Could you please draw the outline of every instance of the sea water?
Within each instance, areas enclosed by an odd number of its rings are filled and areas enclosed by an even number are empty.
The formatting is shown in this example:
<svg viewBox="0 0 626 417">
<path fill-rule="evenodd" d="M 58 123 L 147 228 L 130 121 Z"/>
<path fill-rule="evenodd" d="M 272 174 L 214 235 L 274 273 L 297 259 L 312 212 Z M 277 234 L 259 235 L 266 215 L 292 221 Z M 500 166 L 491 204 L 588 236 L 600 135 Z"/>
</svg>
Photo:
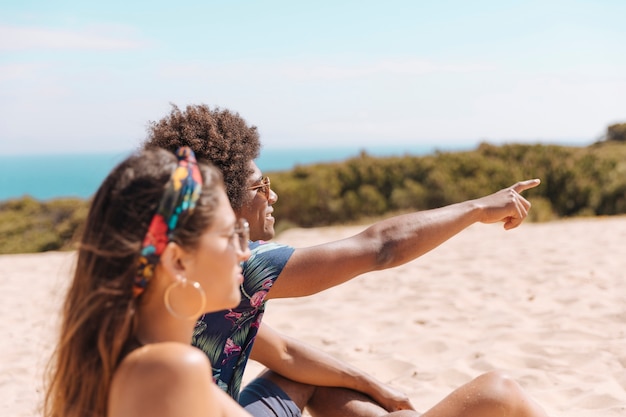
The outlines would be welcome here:
<svg viewBox="0 0 626 417">
<path fill-rule="evenodd" d="M 63 197 L 88 198 L 92 196 L 109 172 L 132 151 L 82 154 L 20 155 L 0 155 L 0 201 L 22 197 L 27 195 L 39 200 L 46 200 Z M 268 149 L 262 147 L 261 156 L 255 161 L 263 172 L 282 171 L 291 169 L 298 165 L 304 165 L 321 162 L 334 162 L 357 156 L 363 151 L 375 157 L 402 155 L 424 155 L 439 149 L 459 149 L 463 147 L 450 145 L 444 148 L 436 145 L 398 145 L 381 147 L 294 148 Z"/>
</svg>

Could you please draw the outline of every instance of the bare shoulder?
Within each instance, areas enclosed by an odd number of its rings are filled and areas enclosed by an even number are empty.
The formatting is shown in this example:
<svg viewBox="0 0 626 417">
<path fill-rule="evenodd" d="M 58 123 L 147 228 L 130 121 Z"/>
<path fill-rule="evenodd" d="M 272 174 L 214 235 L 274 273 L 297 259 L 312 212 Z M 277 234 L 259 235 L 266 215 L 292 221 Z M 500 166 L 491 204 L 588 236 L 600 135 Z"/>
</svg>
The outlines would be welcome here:
<svg viewBox="0 0 626 417">
<path fill-rule="evenodd" d="M 130 381 L 152 377 L 166 377 L 186 380 L 193 378 L 207 376 L 210 380 L 211 374 L 211 367 L 207 357 L 202 351 L 189 345 L 173 342 L 166 342 L 147 345 L 133 351 L 124 359 L 116 372 L 116 376 L 120 381 Z"/>
<path fill-rule="evenodd" d="M 201 409 L 208 407 L 213 403 L 212 388 L 216 388 L 212 378 L 211 364 L 205 354 L 192 346 L 174 342 L 167 342 L 147 345 L 131 352 L 121 363 L 114 375 L 109 394 L 109 416 L 136 415 L 166 416 L 173 415 L 196 415 L 185 411 L 186 407 Z M 176 404 L 176 410 L 171 409 L 172 404 Z"/>
</svg>

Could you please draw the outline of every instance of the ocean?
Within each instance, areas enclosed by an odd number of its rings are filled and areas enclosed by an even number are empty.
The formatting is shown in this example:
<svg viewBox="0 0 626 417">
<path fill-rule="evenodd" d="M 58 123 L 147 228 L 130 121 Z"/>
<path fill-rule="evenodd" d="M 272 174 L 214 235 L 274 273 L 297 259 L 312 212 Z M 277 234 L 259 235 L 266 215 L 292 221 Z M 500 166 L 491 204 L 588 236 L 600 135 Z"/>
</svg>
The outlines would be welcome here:
<svg viewBox="0 0 626 417">
<path fill-rule="evenodd" d="M 93 195 L 110 170 L 131 152 L 131 151 L 88 154 L 19 155 L 0 155 L 0 201 L 23 197 L 27 195 L 42 201 L 64 197 L 88 198 Z M 454 150 L 469 149 L 469 146 L 409 145 L 396 145 L 381 147 L 296 148 L 267 149 L 262 147 L 261 156 L 255 161 L 263 172 L 281 171 L 291 169 L 298 165 L 340 161 L 356 156 L 362 151 L 376 157 L 403 155 L 425 155 L 438 150 Z"/>
</svg>

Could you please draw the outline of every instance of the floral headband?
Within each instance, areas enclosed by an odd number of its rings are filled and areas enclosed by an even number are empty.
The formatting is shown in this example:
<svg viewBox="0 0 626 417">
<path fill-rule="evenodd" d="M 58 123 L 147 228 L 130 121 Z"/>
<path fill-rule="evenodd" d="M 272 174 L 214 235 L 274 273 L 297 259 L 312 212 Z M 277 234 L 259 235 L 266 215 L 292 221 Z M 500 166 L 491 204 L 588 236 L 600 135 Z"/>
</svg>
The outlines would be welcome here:
<svg viewBox="0 0 626 417">
<path fill-rule="evenodd" d="M 152 219 L 141 248 L 137 274 L 134 281 L 133 294 L 136 299 L 143 293 L 166 246 L 171 240 L 181 214 L 193 210 L 200 195 L 202 184 L 202 179 L 194 153 L 189 147 L 181 147 L 177 151 L 178 164 L 171 177 L 165 186 L 165 190 L 156 213 Z"/>
</svg>

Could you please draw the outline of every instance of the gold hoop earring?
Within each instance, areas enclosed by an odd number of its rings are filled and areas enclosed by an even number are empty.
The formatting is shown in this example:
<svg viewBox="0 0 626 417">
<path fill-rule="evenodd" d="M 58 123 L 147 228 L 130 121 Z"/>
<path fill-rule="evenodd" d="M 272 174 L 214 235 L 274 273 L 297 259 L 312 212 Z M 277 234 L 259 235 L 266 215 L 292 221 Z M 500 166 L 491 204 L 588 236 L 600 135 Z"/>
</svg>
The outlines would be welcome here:
<svg viewBox="0 0 626 417">
<path fill-rule="evenodd" d="M 175 318 L 183 320 L 196 320 L 205 312 L 206 296 L 204 291 L 199 283 L 195 281 L 188 281 L 185 277 L 177 276 L 175 281 L 170 284 L 166 289 L 164 295 L 164 304 L 169 313 Z M 200 296 L 201 302 L 200 308 L 197 311 L 187 315 L 180 314 L 173 309 L 170 300 L 170 294 L 173 289 L 178 287 L 184 291 L 188 286 L 196 290 Z"/>
</svg>

